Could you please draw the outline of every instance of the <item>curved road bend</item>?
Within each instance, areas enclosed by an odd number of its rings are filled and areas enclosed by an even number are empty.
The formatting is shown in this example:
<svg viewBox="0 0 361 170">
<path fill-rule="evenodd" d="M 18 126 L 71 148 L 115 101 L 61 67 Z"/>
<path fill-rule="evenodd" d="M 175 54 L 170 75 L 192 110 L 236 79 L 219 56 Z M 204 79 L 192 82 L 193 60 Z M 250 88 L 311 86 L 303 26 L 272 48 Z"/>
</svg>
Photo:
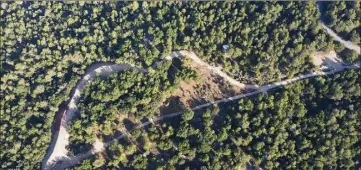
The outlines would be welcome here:
<svg viewBox="0 0 361 170">
<path fill-rule="evenodd" d="M 76 87 L 68 105 L 68 110 L 63 113 L 63 117 L 59 120 L 61 121 L 59 130 L 54 132 L 55 133 L 47 152 L 42 163 L 43 169 L 48 169 L 44 167 L 46 167 L 54 162 L 59 158 L 67 158 L 67 154 L 68 152 L 66 148 L 69 142 L 69 134 L 66 129 L 67 124 L 74 116 L 78 109 L 76 104 L 81 96 L 80 92 L 84 89 L 85 85 L 90 82 L 93 81 L 96 76 L 105 76 L 115 72 L 118 72 L 122 70 L 130 69 L 134 69 L 141 72 L 145 72 L 148 71 L 129 64 L 106 64 L 101 66 L 94 65 L 95 68 L 91 68 L 78 83 Z"/>
<path fill-rule="evenodd" d="M 69 110 L 65 112 L 65 118 L 61 120 L 61 126 L 54 136 L 42 164 L 43 169 L 48 169 L 51 164 L 56 162 L 57 157 L 66 159 L 68 163 L 64 163 L 58 168 L 69 167 L 94 154 L 95 152 L 91 151 L 85 154 L 69 158 L 67 154 L 66 146 L 68 142 L 69 135 L 66 130 L 66 122 L 71 120 L 77 110 L 76 104 L 80 97 L 80 92 L 84 87 L 85 84 L 93 80 L 96 75 L 106 76 L 108 74 L 126 69 L 136 69 L 139 71 L 146 72 L 147 70 L 127 64 L 114 64 L 110 65 L 102 66 L 92 70 L 90 70 L 78 84 L 68 106 Z M 340 67 L 333 71 L 327 72 L 322 72 L 320 71 L 300 76 L 287 80 L 263 86 L 259 89 L 257 85 L 248 85 L 241 83 L 222 72 L 220 67 L 211 66 L 200 59 L 192 52 L 191 53 L 185 50 L 171 54 L 164 59 L 169 60 L 175 57 L 179 57 L 180 55 L 187 56 L 196 62 L 222 77 L 231 84 L 243 88 L 247 88 L 258 89 L 258 90 L 254 92 L 235 96 L 200 105 L 191 109 L 196 110 L 215 104 L 234 100 L 253 95 L 261 92 L 265 92 L 276 87 L 286 85 L 302 79 L 323 75 L 327 75 L 347 69 L 359 68 L 359 65 L 347 66 Z M 321 20 L 322 26 L 335 41 L 342 43 L 345 47 L 355 51 L 359 54 L 361 53 L 360 46 L 358 46 L 349 41 L 345 41 L 329 28 Z M 158 121 L 181 114 L 181 111 L 153 119 L 154 121 Z M 148 121 L 139 126 L 138 128 L 148 125 L 150 122 Z M 105 147 L 109 145 L 109 143 L 105 143 Z M 122 138 L 123 136 L 117 137 Z"/>
<path fill-rule="evenodd" d="M 66 160 L 70 159 L 67 155 L 69 151 L 65 148 L 69 143 L 69 134 L 66 129 L 67 123 L 71 121 L 77 111 L 78 111 L 77 104 L 81 96 L 81 92 L 84 88 L 86 84 L 94 80 L 98 76 L 102 77 L 107 76 L 112 73 L 117 72 L 124 70 L 130 69 L 134 69 L 140 72 L 148 72 L 147 69 L 140 68 L 133 65 L 127 64 L 111 64 L 102 64 L 101 65 L 97 64 L 91 66 L 83 77 L 77 84 L 68 105 L 68 109 L 63 114 L 60 125 L 59 130 L 54 132 L 53 138 L 50 144 L 47 152 L 42 163 L 42 169 L 48 169 L 52 167 L 50 166 L 59 160 Z M 193 52 L 184 50 L 182 51 L 174 52 L 169 56 L 165 57 L 165 60 L 170 60 L 176 57 L 179 58 L 183 58 L 182 56 L 188 57 L 197 63 L 222 77 L 231 84 L 243 88 L 258 89 L 258 85 L 253 85 L 245 84 L 241 83 L 222 72 L 220 68 L 211 66 L 203 61 Z M 156 68 L 157 64 L 156 64 L 151 67 Z"/>
<path fill-rule="evenodd" d="M 250 96 L 255 95 L 262 92 L 266 92 L 277 87 L 287 85 L 303 79 L 320 76 L 333 74 L 337 72 L 343 71 L 345 69 L 356 69 L 360 68 L 360 66 L 355 64 L 355 65 L 348 66 L 344 66 L 329 72 L 318 71 L 311 73 L 303 75 L 298 76 L 294 78 L 262 86 L 256 91 L 244 94 L 242 94 L 231 97 L 200 105 L 190 109 L 194 110 L 198 110 L 212 105 L 231 101 Z M 63 169 L 68 168 L 77 164 L 83 160 L 95 154 L 104 151 L 102 150 L 98 150 L 96 151 L 92 150 L 84 154 L 75 156 L 60 164 L 56 165 L 55 169 Z M 168 114 L 163 116 L 152 118 L 152 119 L 148 121 L 143 123 L 135 128 L 136 129 L 141 128 L 150 124 L 153 122 L 157 122 L 167 118 L 170 118 L 181 114 L 184 112 L 176 112 L 174 113 Z M 104 144 L 104 148 L 108 146 L 117 140 L 124 138 L 124 135 L 122 135 L 118 137 L 109 142 L 105 143 Z"/>
</svg>

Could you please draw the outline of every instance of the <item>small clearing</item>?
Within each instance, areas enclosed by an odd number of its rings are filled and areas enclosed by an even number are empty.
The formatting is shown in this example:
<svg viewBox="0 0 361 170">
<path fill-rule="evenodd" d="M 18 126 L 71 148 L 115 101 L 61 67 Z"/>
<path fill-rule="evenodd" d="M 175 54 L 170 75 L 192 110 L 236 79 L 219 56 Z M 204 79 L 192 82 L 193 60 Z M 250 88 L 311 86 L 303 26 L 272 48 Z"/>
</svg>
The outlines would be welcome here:
<svg viewBox="0 0 361 170">
<path fill-rule="evenodd" d="M 328 68 L 338 69 L 342 67 L 343 67 L 343 63 L 342 59 L 337 56 L 336 52 L 332 50 L 333 51 L 328 52 L 324 52 L 322 51 L 316 52 L 312 55 L 313 63 L 314 65 L 319 67 L 321 69 L 330 69 Z"/>
<path fill-rule="evenodd" d="M 100 151 L 104 150 L 104 143 L 102 142 L 98 139 L 97 138 L 94 144 L 93 143 L 93 148 L 94 152 L 102 152 Z"/>
<path fill-rule="evenodd" d="M 214 101 L 218 99 L 228 97 L 240 93 L 242 89 L 240 87 L 231 85 L 222 78 L 218 76 L 213 74 L 209 70 L 194 62 L 187 62 L 189 63 L 188 67 L 192 70 L 196 71 L 200 79 L 201 80 L 193 80 L 186 82 L 181 82 L 179 87 L 176 91 L 173 96 L 179 97 L 181 102 L 187 107 L 192 107 L 203 103 L 209 101 Z"/>
</svg>

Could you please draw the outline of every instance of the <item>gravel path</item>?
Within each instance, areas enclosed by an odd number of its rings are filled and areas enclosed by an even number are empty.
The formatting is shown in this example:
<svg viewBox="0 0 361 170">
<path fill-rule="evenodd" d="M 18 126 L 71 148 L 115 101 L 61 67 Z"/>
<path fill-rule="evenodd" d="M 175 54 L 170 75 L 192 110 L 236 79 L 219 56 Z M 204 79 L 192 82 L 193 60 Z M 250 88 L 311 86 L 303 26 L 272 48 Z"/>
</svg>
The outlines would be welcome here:
<svg viewBox="0 0 361 170">
<path fill-rule="evenodd" d="M 216 74 L 223 78 L 227 81 L 232 85 L 240 87 L 242 89 L 248 88 L 249 89 L 257 89 L 258 87 L 258 85 L 254 85 L 246 84 L 240 82 L 229 76 L 225 73 L 222 71 L 222 67 L 220 66 L 218 67 L 212 66 L 207 63 L 203 61 L 193 52 L 186 51 L 182 51 L 179 53 L 183 56 L 187 56 L 188 57 L 198 64 L 206 68 Z"/>
</svg>

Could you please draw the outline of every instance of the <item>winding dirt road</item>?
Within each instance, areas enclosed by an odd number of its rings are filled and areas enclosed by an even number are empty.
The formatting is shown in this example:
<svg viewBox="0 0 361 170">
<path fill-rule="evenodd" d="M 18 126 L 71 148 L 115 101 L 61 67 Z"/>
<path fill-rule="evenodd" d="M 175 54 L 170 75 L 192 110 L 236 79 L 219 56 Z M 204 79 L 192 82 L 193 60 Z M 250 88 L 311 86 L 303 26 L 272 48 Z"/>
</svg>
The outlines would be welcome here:
<svg viewBox="0 0 361 170">
<path fill-rule="evenodd" d="M 147 72 L 148 70 L 129 64 L 96 64 L 91 66 L 83 77 L 78 83 L 76 87 L 68 105 L 68 110 L 65 111 L 61 120 L 60 130 L 56 131 L 48 150 L 42 163 L 42 169 L 64 169 L 78 164 L 80 161 L 85 159 L 96 153 L 102 152 L 105 148 L 115 141 L 125 136 L 121 135 L 110 142 L 104 143 L 98 141 L 93 145 L 102 147 L 96 147 L 87 153 L 71 157 L 67 156 L 68 152 L 66 148 L 69 142 L 69 134 L 66 129 L 67 123 L 71 121 L 78 109 L 76 104 L 81 96 L 81 92 L 86 84 L 92 81 L 97 76 L 106 76 L 112 73 L 124 70 L 131 69 L 141 72 Z M 231 84 L 239 87 L 243 89 L 255 89 L 256 91 L 250 93 L 242 94 L 227 98 L 211 102 L 194 107 L 192 110 L 196 110 L 211 106 L 212 105 L 227 102 L 254 95 L 259 93 L 266 92 L 277 87 L 293 83 L 299 80 L 318 76 L 334 74 L 334 73 L 339 72 L 345 69 L 353 69 L 360 68 L 359 63 L 351 66 L 345 66 L 341 64 L 332 71 L 326 72 L 320 71 L 298 76 L 294 78 L 259 87 L 255 85 L 244 84 L 234 79 L 221 71 L 221 67 L 214 67 L 203 61 L 193 52 L 184 50 L 182 51 L 174 52 L 172 55 L 165 57 L 165 60 L 170 60 L 175 57 L 180 57 L 185 56 L 191 59 L 198 64 L 208 69 L 215 74 L 219 75 Z M 360 47 L 348 41 L 345 41 L 334 32 L 322 23 L 323 28 L 327 31 L 328 34 L 341 43 L 347 48 L 357 51 L 360 55 Z M 174 113 L 154 118 L 138 126 L 137 128 L 141 128 L 155 122 L 182 114 L 181 112 Z"/>
<path fill-rule="evenodd" d="M 95 64 L 90 67 L 87 72 L 84 76 L 78 83 L 74 90 L 73 94 L 68 105 L 68 109 L 63 113 L 63 117 L 61 118 L 61 122 L 59 130 L 55 132 L 54 138 L 53 138 L 48 150 L 49 150 L 44 159 L 41 167 L 46 167 L 50 164 L 54 163 L 58 158 L 67 158 L 68 151 L 66 147 L 69 143 L 69 134 L 66 129 L 67 123 L 71 121 L 78 109 L 76 105 L 81 96 L 81 92 L 84 88 L 86 84 L 92 81 L 97 76 L 106 76 L 112 73 L 117 72 L 128 69 L 134 69 L 141 72 L 145 72 L 148 71 L 129 64 Z"/>
<path fill-rule="evenodd" d="M 303 75 L 298 76 L 294 78 L 262 86 L 256 91 L 250 93 L 242 94 L 231 97 L 200 105 L 190 109 L 195 110 L 197 110 L 217 104 L 231 101 L 235 100 L 254 95 L 260 93 L 264 92 L 263 93 L 280 86 L 284 86 L 295 82 L 300 80 L 318 76 L 328 75 L 333 74 L 337 72 L 343 71 L 345 69 L 355 69 L 360 68 L 359 64 L 355 64 L 355 65 L 339 67 L 340 68 L 328 72 L 318 71 L 311 73 Z M 77 164 L 83 160 L 97 153 L 101 152 L 108 146 L 117 140 L 118 140 L 125 137 L 126 136 L 122 135 L 118 137 L 109 142 L 101 144 L 103 149 L 92 150 L 84 154 L 75 156 L 71 158 L 65 159 L 63 163 L 57 164 L 56 167 L 52 167 L 55 169 L 64 169 L 73 166 Z M 184 112 L 174 112 L 176 113 L 168 114 L 163 116 L 152 118 L 152 119 L 148 121 L 143 123 L 134 129 L 138 129 L 147 126 L 152 123 L 161 121 L 161 120 L 172 117 L 177 116 L 183 113 Z"/>
<path fill-rule="evenodd" d="M 127 64 L 114 64 L 112 65 L 102 66 L 89 71 L 78 84 L 68 106 L 69 108 L 65 115 L 65 117 L 62 121 L 60 129 L 57 133 L 57 137 L 53 139 L 54 142 L 51 154 L 47 159 L 44 159 L 43 165 L 43 169 L 62 169 L 73 166 L 93 154 L 101 152 L 114 141 L 124 137 L 123 135 L 118 137 L 112 141 L 107 143 L 98 142 L 93 146 L 101 146 L 101 148 L 96 147 L 90 151 L 84 154 L 72 157 L 68 157 L 67 154 L 66 145 L 68 145 L 68 141 L 69 135 L 66 129 L 67 122 L 71 121 L 77 109 L 76 103 L 77 103 L 80 97 L 80 91 L 84 88 L 85 84 L 91 82 L 97 75 L 102 76 L 106 76 L 111 73 L 129 69 L 135 69 L 141 72 L 147 72 L 147 70 Z M 179 54 L 184 55 L 190 58 L 194 61 L 206 67 L 215 73 L 229 81 L 227 78 L 233 79 L 237 83 L 230 83 L 245 88 L 257 89 L 256 91 L 249 93 L 243 94 L 203 104 L 190 109 L 194 110 L 198 110 L 212 105 L 231 101 L 250 96 L 273 89 L 277 87 L 287 85 L 303 79 L 319 76 L 333 74 L 341 71 L 345 69 L 354 69 L 359 68 L 359 65 L 344 66 L 340 63 L 339 67 L 332 71 L 326 72 L 320 71 L 298 76 L 294 78 L 266 85 L 259 87 L 255 85 L 247 85 L 239 82 L 228 76 L 222 76 L 224 74 L 218 74 L 220 70 L 219 68 L 213 67 L 205 63 L 201 60 L 192 52 L 184 51 L 176 52 L 171 55 L 166 57 L 166 61 L 176 57 L 180 57 Z M 138 126 L 137 128 L 141 128 L 150 124 L 156 122 L 182 114 L 182 112 L 178 112 L 154 118 Z M 54 166 L 57 161 L 58 163 Z"/>
<path fill-rule="evenodd" d="M 58 131 L 56 131 L 48 150 L 42 163 L 43 169 L 51 169 L 55 168 L 52 165 L 59 161 L 70 160 L 75 159 L 68 156 L 68 151 L 66 147 L 69 143 L 69 134 L 67 131 L 67 123 L 71 121 L 75 115 L 78 110 L 77 104 L 81 96 L 81 92 L 84 88 L 86 84 L 94 80 L 98 76 L 103 77 L 107 76 L 112 73 L 121 71 L 131 69 L 141 72 L 148 72 L 148 70 L 129 64 L 111 64 L 96 64 L 91 66 L 87 69 L 86 73 L 74 89 L 72 96 L 68 105 L 68 109 L 63 113 L 63 117 L 61 119 L 60 127 Z M 231 84 L 239 87 L 243 89 L 245 88 L 252 89 L 256 89 L 259 87 L 257 85 L 243 84 L 232 78 L 223 72 L 222 72 L 220 67 L 214 67 L 204 62 L 193 52 L 184 50 L 182 51 L 173 52 L 170 56 L 166 56 L 164 60 L 170 60 L 174 58 L 181 58 L 188 57 L 195 62 L 200 65 L 208 69 L 215 74 L 216 74 L 223 78 Z M 94 150 L 99 152 L 103 150 L 95 146 L 102 146 L 101 148 L 108 146 L 98 141 L 93 146 Z M 153 67 L 155 69 L 157 65 L 156 63 Z"/>
</svg>

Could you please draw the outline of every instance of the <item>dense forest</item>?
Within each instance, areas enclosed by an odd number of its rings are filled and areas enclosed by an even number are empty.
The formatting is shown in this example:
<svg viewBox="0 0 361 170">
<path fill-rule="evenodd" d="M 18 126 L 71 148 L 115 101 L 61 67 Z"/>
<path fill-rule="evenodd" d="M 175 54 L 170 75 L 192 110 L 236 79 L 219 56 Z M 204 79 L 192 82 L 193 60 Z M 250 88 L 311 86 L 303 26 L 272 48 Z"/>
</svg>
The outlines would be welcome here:
<svg viewBox="0 0 361 170">
<path fill-rule="evenodd" d="M 333 44 L 330 37 L 326 35 L 319 21 L 320 14 L 315 2 L 134 2 L 18 2 L 1 2 L 0 12 L 1 80 L 0 160 L 2 169 L 39 169 L 51 139 L 51 127 L 60 104 L 67 103 L 72 89 L 81 78 L 88 67 L 95 63 L 105 62 L 120 63 L 131 63 L 140 67 L 148 68 L 162 59 L 173 51 L 183 49 L 192 50 L 204 60 L 215 65 L 220 63 L 229 74 L 244 82 L 263 84 L 279 80 L 282 75 L 291 77 L 314 69 L 310 61 L 310 55 L 317 50 L 328 50 L 341 47 Z M 113 121 L 116 112 L 132 112 L 137 121 L 154 114 L 161 99 L 174 89 L 180 80 L 195 78 L 195 72 L 177 67 L 167 63 L 151 74 L 136 73 L 131 70 L 112 75 L 106 79 L 98 79 L 88 86 L 82 94 L 80 115 L 85 115 L 72 122 L 71 140 L 74 145 L 85 145 L 93 139 L 95 132 L 102 130 L 105 139 L 116 126 L 106 124 Z M 189 124 L 191 116 L 182 118 L 175 124 L 164 125 L 164 131 L 169 132 L 169 136 L 157 135 L 163 129 L 154 127 L 144 130 L 133 131 L 136 140 L 143 135 L 149 134 L 149 138 L 144 137 L 144 141 L 151 140 L 155 146 L 159 146 L 157 142 L 164 142 L 163 150 L 170 150 L 163 162 L 157 163 L 156 154 L 148 156 L 147 161 L 133 145 L 126 146 L 124 143 L 108 148 L 111 153 L 119 159 L 134 160 L 134 163 L 112 163 L 117 166 L 141 168 L 169 163 L 168 157 L 173 159 L 172 166 L 189 166 L 189 162 L 195 157 L 203 160 L 193 164 L 199 167 L 210 163 L 227 167 L 239 165 L 243 166 L 245 162 L 240 156 L 250 155 L 259 162 L 260 156 L 240 145 L 215 143 L 216 139 L 229 139 L 215 137 L 222 132 L 211 127 L 210 117 L 218 112 L 210 111 L 208 118 L 200 119 L 209 121 L 200 129 Z M 274 156 L 265 163 L 272 162 L 274 167 L 280 166 L 276 162 L 289 161 L 287 157 Z M 345 161 L 354 161 L 354 151 L 350 151 L 338 165 L 346 165 Z M 213 148 L 205 148 L 205 152 L 194 149 L 197 144 L 207 147 L 206 142 L 217 145 Z M 178 143 L 174 147 L 169 145 L 168 137 L 173 137 Z M 127 155 L 119 156 L 120 151 L 115 149 L 128 149 Z M 93 127 L 99 128 L 86 135 L 84 131 Z M 98 166 L 114 166 L 104 162 L 104 164 L 93 163 Z M 208 126 L 209 133 L 199 134 Z M 231 129 L 225 127 L 223 131 L 229 134 Z M 83 165 L 91 164 L 91 160 L 86 160 Z M 105 103 L 98 105 L 94 104 L 100 100 Z M 84 129 L 80 129 L 77 124 L 84 125 Z M 214 157 L 206 154 L 211 150 Z M 295 166 L 303 162 L 298 159 Z M 345 96 L 358 93 L 345 93 Z M 89 109 L 94 109 L 91 115 Z M 354 104 L 355 109 L 360 105 Z"/>
<path fill-rule="evenodd" d="M 136 71 L 128 71 L 119 73 L 114 73 L 105 79 L 99 78 L 91 83 L 84 89 L 84 93 L 79 102 L 79 106 L 80 113 L 70 125 L 70 143 L 69 147 L 74 155 L 90 150 L 96 138 L 103 140 L 115 135 L 117 131 L 122 131 L 127 124 L 132 123 L 137 123 L 145 117 L 150 118 L 155 116 L 154 113 L 158 113 L 160 107 L 162 103 L 177 87 L 180 81 L 186 81 L 197 78 L 195 71 L 189 70 L 184 66 L 172 64 L 168 62 L 157 66 L 156 71 L 147 73 L 143 73 Z"/>
<path fill-rule="evenodd" d="M 351 41 L 361 46 L 361 1 L 333 1 L 331 2 L 319 2 L 322 10 L 322 18 L 328 26 L 329 26 L 341 36 L 346 39 Z"/>
<path fill-rule="evenodd" d="M 143 129 L 134 130 L 125 138 L 117 141 L 107 148 L 106 151 L 82 162 L 80 166 L 74 169 L 90 169 L 94 168 L 109 169 L 117 168 L 126 169 L 235 169 L 246 166 L 247 162 L 266 169 L 360 169 L 359 159 L 361 155 L 360 135 L 361 127 L 360 121 L 361 117 L 361 79 L 359 71 L 350 70 L 346 72 L 337 74 L 330 77 L 321 77 L 301 81 L 276 90 L 267 94 L 262 93 L 253 97 L 242 99 L 236 102 L 224 104 L 196 112 L 186 111 L 180 116 L 151 125 Z"/>
</svg>

